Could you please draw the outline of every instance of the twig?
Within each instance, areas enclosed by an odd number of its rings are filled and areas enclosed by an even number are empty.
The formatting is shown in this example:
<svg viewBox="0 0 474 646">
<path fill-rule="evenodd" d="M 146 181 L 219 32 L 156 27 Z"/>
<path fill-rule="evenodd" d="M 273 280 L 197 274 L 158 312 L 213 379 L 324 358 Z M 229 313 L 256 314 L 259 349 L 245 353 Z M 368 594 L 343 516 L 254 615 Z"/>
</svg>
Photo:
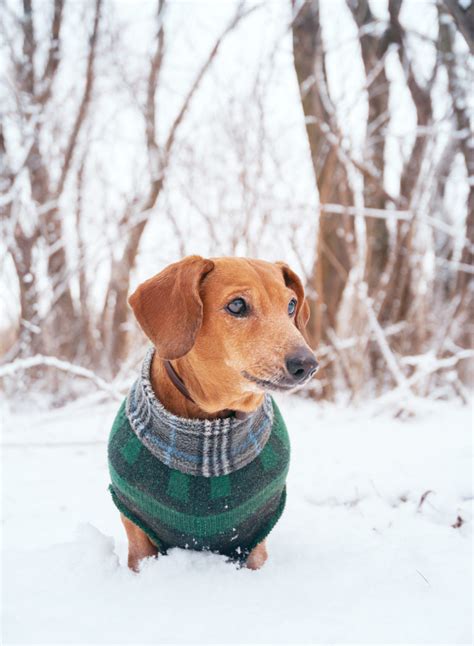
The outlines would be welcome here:
<svg viewBox="0 0 474 646">
<path fill-rule="evenodd" d="M 416 572 L 424 579 L 427 584 L 431 587 L 431 585 L 427 578 L 417 569 L 415 567 Z"/>
<path fill-rule="evenodd" d="M 421 497 L 417 508 L 417 513 L 420 512 L 421 509 L 425 501 L 429 494 L 436 493 L 432 490 L 428 490 L 424 492 Z"/>
</svg>

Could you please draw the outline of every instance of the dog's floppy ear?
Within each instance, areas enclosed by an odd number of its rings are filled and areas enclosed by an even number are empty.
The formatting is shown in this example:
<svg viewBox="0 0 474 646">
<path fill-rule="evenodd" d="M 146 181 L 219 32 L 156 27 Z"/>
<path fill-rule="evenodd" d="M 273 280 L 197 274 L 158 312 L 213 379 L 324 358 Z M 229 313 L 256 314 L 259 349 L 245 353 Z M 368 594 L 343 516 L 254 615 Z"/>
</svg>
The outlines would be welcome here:
<svg viewBox="0 0 474 646">
<path fill-rule="evenodd" d="M 186 354 L 193 346 L 203 318 L 203 306 L 199 292 L 200 283 L 204 276 L 214 268 L 214 263 L 199 256 L 188 256 L 180 261 L 172 264 L 153 277 L 141 284 L 131 296 L 128 301 L 140 326 L 155 346 L 159 356 L 164 359 L 176 359 Z"/>
<path fill-rule="evenodd" d="M 281 269 L 286 286 L 293 290 L 297 297 L 297 305 L 295 317 L 296 328 L 304 335 L 306 326 L 310 316 L 310 310 L 309 305 L 305 297 L 304 289 L 301 281 L 297 274 L 284 262 L 276 262 L 275 264 Z"/>
</svg>

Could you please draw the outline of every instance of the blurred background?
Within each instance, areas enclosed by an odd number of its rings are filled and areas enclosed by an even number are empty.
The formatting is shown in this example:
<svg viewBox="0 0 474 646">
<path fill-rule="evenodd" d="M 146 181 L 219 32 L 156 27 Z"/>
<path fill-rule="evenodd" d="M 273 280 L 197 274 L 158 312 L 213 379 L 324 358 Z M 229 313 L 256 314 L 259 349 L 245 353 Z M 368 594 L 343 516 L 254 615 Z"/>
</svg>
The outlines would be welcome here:
<svg viewBox="0 0 474 646">
<path fill-rule="evenodd" d="M 472 387 L 474 379 L 474 149 L 472 136 L 474 12 L 472 0 L 214 0 L 0 0 L 0 423 L 2 451 L 2 630 L 5 643 L 221 643 L 472 644 Z M 288 263 L 302 278 L 312 311 L 307 333 L 322 370 L 298 396 L 276 396 L 291 434 L 292 457 L 285 514 L 269 538 L 270 561 L 260 572 L 236 571 L 222 557 L 182 549 L 146 563 L 139 577 L 127 571 L 126 536 L 108 492 L 107 437 L 118 407 L 134 380 L 148 344 L 127 306 L 128 295 L 143 281 L 186 254 L 247 256 Z"/>
<path fill-rule="evenodd" d="M 6 0 L 2 3 L 0 34 L 0 295 L 0 380 L 7 395 L 32 398 L 55 407 L 79 396 L 120 398 L 127 389 L 147 345 L 127 306 L 127 297 L 137 284 L 186 254 L 235 255 L 285 261 L 303 277 L 312 311 L 308 332 L 322 367 L 307 396 L 356 402 L 368 398 L 456 398 L 467 403 L 472 382 L 474 209 L 472 117 L 473 9 L 469 0 L 329 0 L 262 2 L 192 2 L 133 0 Z"/>
</svg>

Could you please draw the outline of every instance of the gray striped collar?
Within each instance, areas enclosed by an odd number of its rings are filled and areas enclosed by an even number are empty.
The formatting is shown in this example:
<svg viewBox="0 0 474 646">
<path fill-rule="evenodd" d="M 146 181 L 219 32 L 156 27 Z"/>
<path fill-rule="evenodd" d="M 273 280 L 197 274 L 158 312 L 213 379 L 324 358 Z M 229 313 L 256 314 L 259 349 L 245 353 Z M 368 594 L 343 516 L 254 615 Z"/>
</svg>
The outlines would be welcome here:
<svg viewBox="0 0 474 646">
<path fill-rule="evenodd" d="M 266 394 L 262 406 L 246 419 L 240 420 L 233 417 L 204 420 L 183 418 L 170 413 L 157 398 L 151 386 L 150 371 L 154 348 L 148 351 L 143 364 L 140 376 L 133 385 L 127 397 L 127 416 L 132 428 L 139 439 L 152 454 L 171 468 L 191 475 L 210 477 L 228 474 L 249 464 L 261 452 L 270 436 L 274 417 L 272 399 Z"/>
</svg>

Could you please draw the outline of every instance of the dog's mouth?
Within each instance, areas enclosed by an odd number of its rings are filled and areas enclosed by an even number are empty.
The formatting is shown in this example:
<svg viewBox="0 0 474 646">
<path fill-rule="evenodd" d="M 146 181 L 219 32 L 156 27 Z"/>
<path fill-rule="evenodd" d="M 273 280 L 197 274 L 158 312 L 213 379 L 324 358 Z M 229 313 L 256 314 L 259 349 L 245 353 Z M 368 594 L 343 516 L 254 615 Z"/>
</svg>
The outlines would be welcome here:
<svg viewBox="0 0 474 646">
<path fill-rule="evenodd" d="M 240 372 L 247 380 L 259 386 L 264 390 L 277 391 L 289 391 L 305 385 L 311 379 L 312 374 L 302 381 L 295 381 L 282 374 L 278 374 L 275 376 L 268 378 L 258 377 L 249 373 L 245 370 Z"/>
</svg>

